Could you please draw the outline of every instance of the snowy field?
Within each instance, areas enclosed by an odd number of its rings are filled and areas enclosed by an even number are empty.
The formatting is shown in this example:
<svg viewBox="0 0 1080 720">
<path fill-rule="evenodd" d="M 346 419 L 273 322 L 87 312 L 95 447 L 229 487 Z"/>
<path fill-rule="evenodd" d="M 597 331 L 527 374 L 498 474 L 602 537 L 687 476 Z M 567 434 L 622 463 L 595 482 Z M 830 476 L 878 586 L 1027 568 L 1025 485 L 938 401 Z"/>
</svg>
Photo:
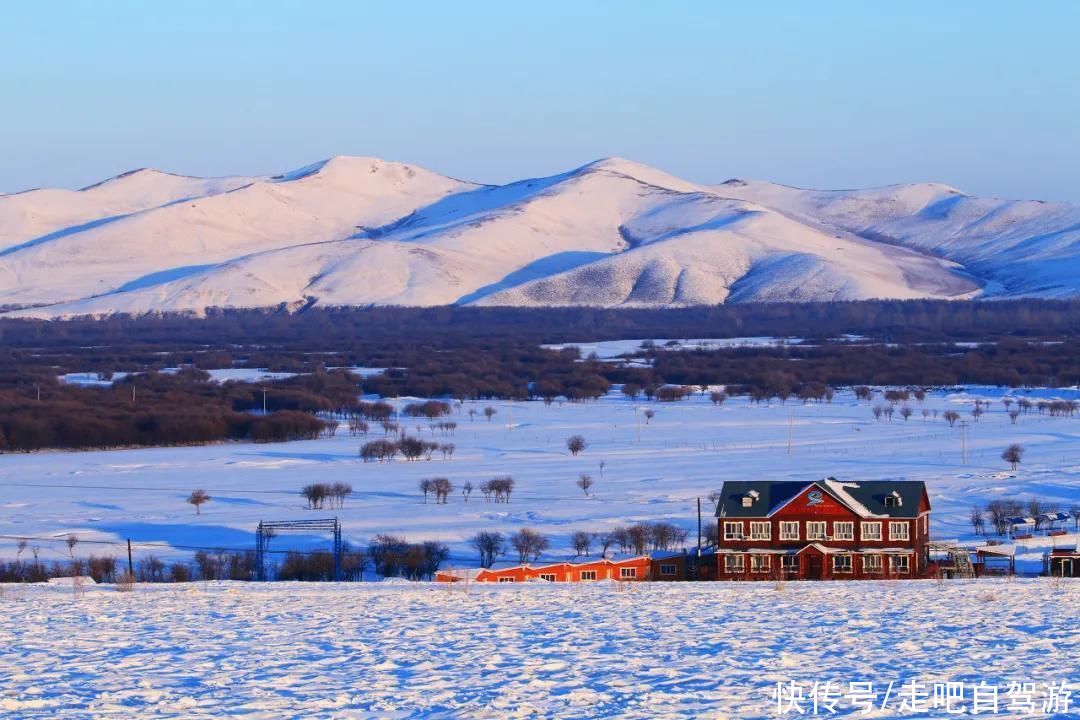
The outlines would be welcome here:
<svg viewBox="0 0 1080 720">
<path fill-rule="evenodd" d="M 778 715 L 771 695 L 778 682 L 810 688 L 815 681 L 841 688 L 836 714 L 857 717 L 947 717 L 943 709 L 911 713 L 900 708 L 906 683 L 985 683 L 999 687 L 999 711 L 978 716 L 1014 719 L 1033 715 L 1008 706 L 1024 698 L 1006 692 L 1010 682 L 1079 683 L 1080 581 L 1036 580 L 787 583 L 779 590 L 771 583 L 528 585 L 459 587 L 426 583 L 321 585 L 223 583 L 141 586 L 126 595 L 106 586 L 89 589 L 82 598 L 55 586 L 5 587 L 0 633 L 0 716 L 14 718 L 545 718 L 732 718 L 799 717 L 794 711 Z M 850 682 L 873 682 L 877 711 L 862 715 L 848 696 Z M 890 681 L 896 685 L 884 711 L 879 708 Z M 1076 717 L 1075 708 L 1038 717 Z M 967 689 L 961 707 L 971 708 L 972 691 Z"/>
<path fill-rule="evenodd" d="M 251 549 L 257 522 L 339 515 L 346 540 L 363 545 L 376 533 L 399 533 L 411 541 L 438 540 L 449 543 L 455 565 L 474 563 L 467 541 L 478 529 L 512 532 L 528 525 L 550 536 L 554 557 L 569 553 L 569 535 L 576 530 L 598 531 L 637 521 L 667 520 L 696 531 L 696 499 L 701 496 L 708 521 L 708 496 L 726 480 L 753 478 L 813 480 L 832 475 L 842 480 L 897 478 L 926 480 L 933 505 L 932 534 L 941 540 L 971 537 L 968 515 L 971 504 L 1001 497 L 1038 497 L 1066 508 L 1080 503 L 1080 419 L 1030 413 L 1012 425 L 1000 401 L 1003 389 L 971 388 L 965 392 L 934 392 L 909 420 L 875 421 L 868 404 L 842 392 L 831 403 L 751 405 L 745 398 L 732 398 L 717 408 L 702 394 L 680 403 L 636 403 L 614 392 L 598 402 L 576 404 L 490 403 L 498 412 L 490 422 L 481 415 L 486 403 L 466 403 L 450 418 L 459 424 L 454 437 L 432 434 L 426 421 L 409 423 L 410 433 L 457 445 L 452 458 L 418 462 L 362 463 L 356 453 L 364 438 L 350 436 L 345 422 L 334 438 L 281 444 L 238 444 L 93 452 L 46 452 L 0 456 L 0 558 L 14 558 L 17 537 L 28 537 L 43 561 L 69 557 L 64 538 L 72 532 L 85 542 L 76 551 L 125 555 L 124 539 L 133 539 L 137 556 L 190 557 L 192 547 Z M 517 483 L 509 504 L 486 503 L 477 490 L 467 503 L 457 489 L 446 505 L 425 504 L 417 485 L 422 478 L 445 475 L 459 488 L 508 473 Z M 340 510 L 307 511 L 298 490 L 312 482 L 348 482 L 356 491 Z M 1054 539 L 1036 538 L 1018 548 L 1018 563 L 1026 570 L 1039 570 L 1042 554 Z M 940 415 L 949 408 L 961 412 L 968 421 L 968 463 L 962 461 L 960 427 L 950 428 Z M 1003 447 L 1017 441 L 1028 450 L 1016 472 L 999 458 Z M 213 497 L 198 516 L 184 498 L 200 486 Z M 977 422 L 970 422 L 970 406 L 975 397 L 993 399 L 993 407 Z M 590 446 L 576 458 L 566 450 L 566 437 L 583 434 Z M 580 473 L 590 473 L 596 483 L 588 499 L 574 484 Z M 1078 397 L 1076 390 L 1030 391 L 1034 397 Z M 657 413 L 648 423 L 641 412 L 647 406 Z M 1075 535 L 1055 540 L 1058 544 L 1076 543 Z M 375 423 L 369 439 L 383 436 Z"/>
</svg>

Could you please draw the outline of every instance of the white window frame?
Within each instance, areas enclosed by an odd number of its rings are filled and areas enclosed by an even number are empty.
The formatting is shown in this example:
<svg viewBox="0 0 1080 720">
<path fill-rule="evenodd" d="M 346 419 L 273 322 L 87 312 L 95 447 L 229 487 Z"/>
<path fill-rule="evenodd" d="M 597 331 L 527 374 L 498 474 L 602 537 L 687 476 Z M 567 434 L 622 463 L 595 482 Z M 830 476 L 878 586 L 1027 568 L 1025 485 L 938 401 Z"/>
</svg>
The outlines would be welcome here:
<svg viewBox="0 0 1080 720">
<path fill-rule="evenodd" d="M 556 574 L 550 573 L 539 573 L 539 579 L 551 582 L 556 582 Z"/>
<path fill-rule="evenodd" d="M 745 555 L 725 555 L 725 572 L 744 572 L 745 568 Z"/>
<path fill-rule="evenodd" d="M 637 579 L 637 568 L 633 567 L 624 567 L 620 569 L 620 579 Z"/>
<path fill-rule="evenodd" d="M 825 540 L 827 532 L 827 523 L 824 521 L 807 521 L 806 526 L 806 540 L 810 541 L 821 540 Z"/>
<path fill-rule="evenodd" d="M 771 556 L 763 553 L 754 553 L 750 555 L 751 562 L 750 566 L 753 573 L 766 573 L 770 571 L 771 567 Z"/>
<path fill-rule="evenodd" d="M 889 526 L 889 541 L 910 541 L 910 525 L 909 521 L 890 521 Z"/>
<path fill-rule="evenodd" d="M 744 540 L 744 523 L 741 521 L 724 521 L 724 540 Z M 737 533 L 733 532 L 737 527 Z"/>
<path fill-rule="evenodd" d="M 504 576 L 498 578 L 498 583 L 512 583 L 516 582 L 516 578 L 512 577 L 508 577 Z"/>
<path fill-rule="evenodd" d="M 799 557 L 796 555 L 786 555 L 781 558 L 782 560 L 781 569 L 787 572 L 797 572 L 799 569 Z"/>
<path fill-rule="evenodd" d="M 800 538 L 800 523 L 797 521 L 780 521 L 780 541 L 786 541 L 791 540 L 798 541 Z"/>
<path fill-rule="evenodd" d="M 660 564 L 660 574 L 663 576 L 673 576 L 677 575 L 677 564 Z"/>
<path fill-rule="evenodd" d="M 863 521 L 861 524 L 861 540 L 866 541 L 882 541 L 882 530 L 880 521 Z"/>
<path fill-rule="evenodd" d="M 597 580 L 597 570 L 582 570 L 579 574 L 579 580 L 586 581 L 593 581 Z"/>
<path fill-rule="evenodd" d="M 906 574 L 910 573 L 910 555 L 892 555 L 890 558 L 890 564 L 891 568 L 894 573 Z"/>
<path fill-rule="evenodd" d="M 881 574 L 883 571 L 882 555 L 878 554 L 869 554 L 863 556 L 864 572 L 868 574 Z"/>
<path fill-rule="evenodd" d="M 854 541 L 854 522 L 850 521 L 835 521 L 833 524 L 833 540 L 843 540 Z M 849 529 L 845 537 L 841 537 L 839 528 L 845 527 Z"/>
<path fill-rule="evenodd" d="M 750 521 L 750 540 L 757 541 L 771 541 L 771 522 L 767 521 Z"/>
<path fill-rule="evenodd" d="M 852 574 L 854 565 L 852 555 L 848 554 L 837 554 L 833 556 L 832 570 L 834 574 Z M 838 561 L 846 558 L 846 568 L 838 567 Z"/>
</svg>

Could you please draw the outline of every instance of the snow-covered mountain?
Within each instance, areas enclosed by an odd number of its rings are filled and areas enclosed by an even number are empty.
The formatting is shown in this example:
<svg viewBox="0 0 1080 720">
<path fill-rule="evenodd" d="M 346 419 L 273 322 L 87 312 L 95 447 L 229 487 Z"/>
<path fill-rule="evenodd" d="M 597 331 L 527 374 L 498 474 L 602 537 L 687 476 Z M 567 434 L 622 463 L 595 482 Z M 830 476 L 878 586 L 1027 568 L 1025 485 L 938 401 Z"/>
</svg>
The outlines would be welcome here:
<svg viewBox="0 0 1080 720">
<path fill-rule="evenodd" d="M 325 305 L 569 305 L 654 307 L 755 301 L 1032 296 L 1057 297 L 1080 294 L 1080 207 L 976 198 L 942 185 L 924 184 L 855 191 L 813 191 L 739 179 L 712 186 L 691 183 L 627 160 L 607 159 L 555 176 L 490 187 L 448 178 L 414 166 L 370 158 L 338 157 L 277 176 L 199 179 L 141 169 L 78 191 L 38 190 L 0 196 L 0 305 L 12 315 L 41 317 L 204 310 L 208 308 Z"/>
</svg>

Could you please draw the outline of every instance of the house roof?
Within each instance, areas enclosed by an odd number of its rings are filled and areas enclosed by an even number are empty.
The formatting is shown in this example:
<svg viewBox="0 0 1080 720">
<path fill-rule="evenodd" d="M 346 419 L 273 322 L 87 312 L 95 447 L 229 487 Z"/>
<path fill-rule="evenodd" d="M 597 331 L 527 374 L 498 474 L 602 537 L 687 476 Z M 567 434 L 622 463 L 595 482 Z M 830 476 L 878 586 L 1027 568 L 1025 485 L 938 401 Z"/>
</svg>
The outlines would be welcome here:
<svg viewBox="0 0 1080 720">
<path fill-rule="evenodd" d="M 812 485 L 817 486 L 861 517 L 904 518 L 917 518 L 925 486 L 923 481 L 886 480 L 878 481 L 840 482 L 832 477 L 817 482 L 797 481 L 724 481 L 715 513 L 717 517 L 738 518 L 768 517 Z M 743 507 L 743 498 L 756 491 L 757 495 L 750 507 Z M 886 505 L 886 496 L 894 495 L 900 499 L 899 505 Z"/>
</svg>

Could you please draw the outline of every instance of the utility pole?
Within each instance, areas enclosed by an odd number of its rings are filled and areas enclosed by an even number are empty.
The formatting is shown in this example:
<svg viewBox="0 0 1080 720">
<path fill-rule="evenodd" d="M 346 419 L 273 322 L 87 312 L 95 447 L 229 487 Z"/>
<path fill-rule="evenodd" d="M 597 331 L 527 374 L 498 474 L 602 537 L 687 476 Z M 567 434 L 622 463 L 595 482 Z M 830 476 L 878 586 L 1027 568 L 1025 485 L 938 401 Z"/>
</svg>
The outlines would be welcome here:
<svg viewBox="0 0 1080 720">
<path fill-rule="evenodd" d="M 639 407 L 635 406 L 634 410 L 636 418 L 637 434 L 637 442 L 640 443 L 641 439 L 641 415 Z"/>
<path fill-rule="evenodd" d="M 262 388 L 262 407 L 264 416 L 267 412 L 266 387 Z"/>
<path fill-rule="evenodd" d="M 700 557 L 701 552 L 702 530 L 701 498 L 699 496 L 697 499 L 697 546 L 698 556 Z"/>
<path fill-rule="evenodd" d="M 40 384 L 36 384 L 37 403 L 38 401 L 40 404 L 41 398 L 41 391 Z"/>
<path fill-rule="evenodd" d="M 133 583 L 134 579 L 133 563 L 131 541 L 129 537 L 127 540 L 128 568 L 129 578 Z"/>
<path fill-rule="evenodd" d="M 135 405 L 136 401 L 136 387 L 133 382 L 132 387 L 132 399 L 131 401 L 133 406 Z"/>
</svg>

